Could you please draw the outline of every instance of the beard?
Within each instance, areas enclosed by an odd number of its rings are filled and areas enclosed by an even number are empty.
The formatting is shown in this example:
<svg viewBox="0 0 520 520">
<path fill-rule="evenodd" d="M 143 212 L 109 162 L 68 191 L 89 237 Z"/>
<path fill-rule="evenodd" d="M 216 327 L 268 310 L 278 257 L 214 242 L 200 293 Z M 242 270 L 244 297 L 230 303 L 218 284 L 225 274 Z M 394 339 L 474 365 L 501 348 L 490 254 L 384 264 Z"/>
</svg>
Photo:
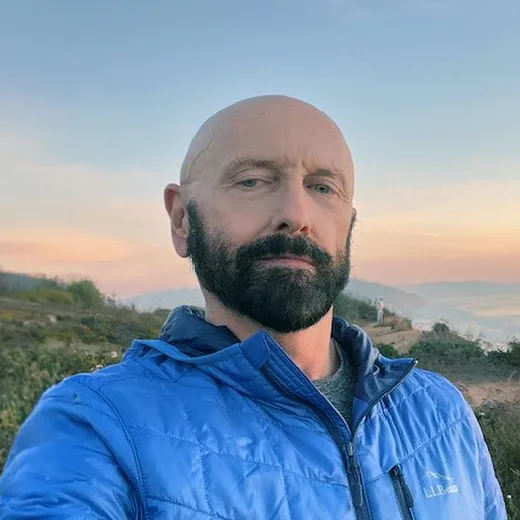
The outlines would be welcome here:
<svg viewBox="0 0 520 520">
<path fill-rule="evenodd" d="M 317 323 L 331 308 L 336 298 L 348 283 L 350 272 L 350 245 L 353 222 L 344 249 L 338 252 L 336 260 L 332 258 L 325 250 L 304 237 L 277 234 L 259 239 L 251 243 L 236 247 L 224 231 L 208 229 L 195 203 L 192 199 L 187 206 L 189 226 L 187 242 L 187 253 L 190 258 L 201 286 L 218 298 L 224 306 L 236 313 L 247 317 L 268 329 L 281 333 L 290 333 L 305 329 Z M 287 254 L 307 257 L 313 265 L 313 269 L 297 268 L 281 265 L 267 265 L 262 260 L 266 258 L 279 258 Z"/>
</svg>

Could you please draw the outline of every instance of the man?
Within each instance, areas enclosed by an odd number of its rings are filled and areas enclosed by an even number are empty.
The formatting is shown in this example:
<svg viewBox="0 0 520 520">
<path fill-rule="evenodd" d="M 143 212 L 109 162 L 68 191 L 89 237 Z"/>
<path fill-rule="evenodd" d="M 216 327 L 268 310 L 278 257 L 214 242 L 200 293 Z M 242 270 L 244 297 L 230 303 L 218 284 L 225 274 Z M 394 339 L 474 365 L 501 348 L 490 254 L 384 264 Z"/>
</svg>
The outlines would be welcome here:
<svg viewBox="0 0 520 520">
<path fill-rule="evenodd" d="M 377 313 L 377 324 L 379 325 L 383 325 L 384 321 L 384 302 L 382 298 L 378 297 L 376 300 L 375 304 Z"/>
<path fill-rule="evenodd" d="M 165 204 L 170 218 L 173 242 L 178 255 L 191 258 L 205 297 L 205 311 L 184 307 L 173 310 L 157 340 L 135 340 L 122 362 L 90 374 L 75 375 L 45 393 L 17 436 L 0 482 L 0 518 L 171 519 L 432 519 L 477 520 L 506 519 L 504 505 L 490 457 L 474 414 L 457 389 L 440 376 L 417 369 L 415 360 L 382 358 L 361 329 L 333 316 L 332 303 L 348 281 L 351 234 L 356 214 L 353 205 L 354 176 L 350 152 L 337 126 L 323 113 L 302 101 L 280 96 L 266 96 L 237 103 L 210 118 L 194 138 L 182 168 L 180 185 L 172 184 L 165 189 Z"/>
</svg>

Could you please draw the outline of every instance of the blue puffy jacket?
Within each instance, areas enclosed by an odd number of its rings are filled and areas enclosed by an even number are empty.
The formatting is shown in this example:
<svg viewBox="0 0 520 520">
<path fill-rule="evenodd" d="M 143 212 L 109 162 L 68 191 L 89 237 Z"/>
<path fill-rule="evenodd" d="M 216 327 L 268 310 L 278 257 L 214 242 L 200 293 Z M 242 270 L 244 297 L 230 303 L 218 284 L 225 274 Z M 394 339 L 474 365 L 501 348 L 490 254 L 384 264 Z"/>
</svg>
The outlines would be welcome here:
<svg viewBox="0 0 520 520">
<path fill-rule="evenodd" d="M 0 480 L 0 516 L 1 520 L 28 519 L 218 519 L 299 520 L 303 519 L 388 520 L 505 520 L 506 516 L 502 495 L 476 417 L 457 389 L 443 377 L 416 368 L 414 359 L 389 359 L 381 356 L 361 329 L 335 317 L 332 336 L 351 351 L 357 367 L 358 382 L 353 403 L 353 430 L 272 338 L 262 331 L 239 343 L 226 327 L 214 327 L 187 306 L 172 312 L 159 340 L 135 341 L 121 362 L 93 373 L 73 376 L 45 392 L 17 435 Z"/>
</svg>

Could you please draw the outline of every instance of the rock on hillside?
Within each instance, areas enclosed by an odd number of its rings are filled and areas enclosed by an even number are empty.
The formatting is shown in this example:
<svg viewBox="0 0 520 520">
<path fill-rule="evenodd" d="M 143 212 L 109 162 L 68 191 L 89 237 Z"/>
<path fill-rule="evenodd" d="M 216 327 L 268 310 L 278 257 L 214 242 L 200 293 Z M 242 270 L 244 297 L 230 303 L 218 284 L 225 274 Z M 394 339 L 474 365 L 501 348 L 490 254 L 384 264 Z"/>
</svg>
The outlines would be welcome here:
<svg viewBox="0 0 520 520">
<path fill-rule="evenodd" d="M 392 345 L 401 354 L 406 354 L 414 344 L 422 338 L 423 332 L 419 330 L 414 329 L 402 331 L 397 331 L 388 326 L 378 326 L 374 324 L 369 324 L 362 327 L 371 338 L 374 344 L 383 344 Z"/>
</svg>

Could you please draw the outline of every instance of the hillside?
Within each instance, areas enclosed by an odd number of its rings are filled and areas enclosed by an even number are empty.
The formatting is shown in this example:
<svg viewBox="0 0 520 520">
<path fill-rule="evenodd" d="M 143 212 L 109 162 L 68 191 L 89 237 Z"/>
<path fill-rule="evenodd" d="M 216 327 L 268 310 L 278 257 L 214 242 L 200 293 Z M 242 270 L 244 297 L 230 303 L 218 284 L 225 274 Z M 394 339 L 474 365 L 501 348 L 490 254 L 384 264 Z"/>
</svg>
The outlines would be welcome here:
<svg viewBox="0 0 520 520">
<path fill-rule="evenodd" d="M 345 294 L 356 299 L 369 300 L 374 300 L 378 297 L 382 297 L 388 306 L 403 313 L 420 308 L 427 303 L 420 296 L 400 289 L 377 283 L 358 279 L 352 279 L 345 290 Z M 203 296 L 201 290 L 197 287 L 180 288 L 157 291 L 141 294 L 129 299 L 127 303 L 135 305 L 140 310 L 152 310 L 159 307 L 166 308 L 171 308 L 182 304 L 203 305 Z"/>
<path fill-rule="evenodd" d="M 20 278 L 21 284 L 4 285 L 0 274 L 0 472 L 15 434 L 43 391 L 71 374 L 91 371 L 119 361 L 134 338 L 155 337 L 168 314 L 168 309 L 158 309 L 153 312 L 140 312 L 106 298 L 89 280 L 66 284 L 56 280 L 41 279 L 28 283 L 28 279 Z M 384 355 L 396 357 L 401 355 L 417 357 L 420 367 L 441 373 L 457 385 L 474 408 L 490 447 L 497 472 L 505 493 L 514 497 L 508 501 L 510 519 L 520 520 L 520 441 L 517 434 L 520 423 L 520 343 L 512 342 L 508 351 L 486 353 L 478 342 L 463 338 L 439 322 L 429 331 L 414 330 L 411 321 L 386 311 L 383 327 L 375 325 L 376 311 L 371 303 L 342 294 L 335 304 L 335 313 L 364 328 Z"/>
</svg>

